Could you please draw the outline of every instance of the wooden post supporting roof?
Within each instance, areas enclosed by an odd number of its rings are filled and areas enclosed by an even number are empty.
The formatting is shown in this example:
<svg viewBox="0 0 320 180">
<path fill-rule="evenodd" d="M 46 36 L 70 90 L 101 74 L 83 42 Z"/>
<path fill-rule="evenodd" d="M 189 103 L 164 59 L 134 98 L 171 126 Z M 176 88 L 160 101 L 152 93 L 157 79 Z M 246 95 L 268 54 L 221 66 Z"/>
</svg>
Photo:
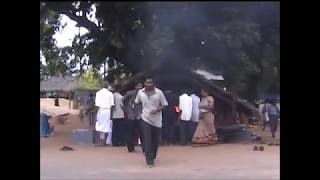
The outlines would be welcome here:
<svg viewBox="0 0 320 180">
<path fill-rule="evenodd" d="M 69 109 L 71 109 L 71 92 L 69 92 Z"/>
<path fill-rule="evenodd" d="M 236 114 L 237 104 L 235 95 L 232 95 L 232 118 L 234 123 L 236 120 Z"/>
</svg>

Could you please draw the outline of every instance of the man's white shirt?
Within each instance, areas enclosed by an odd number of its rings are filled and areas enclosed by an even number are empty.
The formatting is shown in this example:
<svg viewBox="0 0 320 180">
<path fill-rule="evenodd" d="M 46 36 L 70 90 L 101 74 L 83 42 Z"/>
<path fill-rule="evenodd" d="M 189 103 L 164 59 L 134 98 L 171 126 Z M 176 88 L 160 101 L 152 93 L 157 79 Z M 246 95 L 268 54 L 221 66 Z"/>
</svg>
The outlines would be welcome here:
<svg viewBox="0 0 320 180">
<path fill-rule="evenodd" d="M 200 99 L 197 95 L 193 94 L 191 95 L 192 101 L 192 112 L 191 121 L 195 122 L 199 122 L 199 117 L 200 111 L 199 109 Z"/>
<path fill-rule="evenodd" d="M 114 104 L 114 97 L 112 92 L 111 92 L 105 88 L 104 88 L 100 90 L 96 93 L 95 104 L 97 106 L 100 108 L 106 109 L 110 109 Z"/>
<path fill-rule="evenodd" d="M 179 107 L 182 112 L 181 115 L 181 120 L 188 121 L 192 120 L 191 119 L 192 113 L 192 98 L 186 94 L 184 94 L 179 97 Z"/>
<path fill-rule="evenodd" d="M 119 118 L 123 118 L 125 117 L 124 112 L 122 108 L 123 107 L 122 100 L 123 96 L 120 93 L 116 92 L 114 94 L 114 98 L 115 106 L 113 110 L 112 117 L 112 118 L 116 119 Z"/>
</svg>

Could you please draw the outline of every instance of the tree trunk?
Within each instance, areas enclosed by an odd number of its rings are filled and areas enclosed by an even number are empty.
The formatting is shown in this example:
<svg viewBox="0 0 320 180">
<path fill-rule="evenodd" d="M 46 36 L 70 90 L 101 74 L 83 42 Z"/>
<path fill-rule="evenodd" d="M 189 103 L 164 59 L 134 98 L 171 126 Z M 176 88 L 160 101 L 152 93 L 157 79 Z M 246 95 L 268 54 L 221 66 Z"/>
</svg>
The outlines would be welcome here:
<svg viewBox="0 0 320 180">
<path fill-rule="evenodd" d="M 80 77 L 82 75 L 83 71 L 83 65 L 81 61 L 81 58 L 79 56 L 80 61 L 79 59 L 80 69 Z"/>
<path fill-rule="evenodd" d="M 69 110 L 71 107 L 71 92 L 69 92 Z"/>
<path fill-rule="evenodd" d="M 232 116 L 233 123 L 236 123 L 237 119 L 237 102 L 236 100 L 237 96 L 235 90 L 231 90 L 232 96 L 231 112 L 231 116 Z"/>
<path fill-rule="evenodd" d="M 55 94 L 54 98 L 55 98 L 54 102 L 54 106 L 59 106 L 59 99 L 58 92 L 55 92 Z"/>
<path fill-rule="evenodd" d="M 232 97 L 232 117 L 234 124 L 236 121 L 236 117 L 237 119 L 236 112 L 237 114 L 236 109 L 236 99 L 234 95 Z"/>
<path fill-rule="evenodd" d="M 106 76 L 106 58 L 104 62 L 104 68 L 103 77 L 105 80 Z"/>
</svg>

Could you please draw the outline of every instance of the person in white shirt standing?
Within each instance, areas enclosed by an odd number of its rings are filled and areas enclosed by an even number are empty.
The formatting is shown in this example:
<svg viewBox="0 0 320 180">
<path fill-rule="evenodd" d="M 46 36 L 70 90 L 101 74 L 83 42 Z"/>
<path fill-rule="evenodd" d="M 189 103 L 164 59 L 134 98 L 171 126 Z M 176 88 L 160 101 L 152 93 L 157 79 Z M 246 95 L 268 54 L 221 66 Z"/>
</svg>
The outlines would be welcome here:
<svg viewBox="0 0 320 180">
<path fill-rule="evenodd" d="M 114 97 L 114 102 L 115 104 L 113 109 L 112 110 L 112 145 L 115 146 L 120 146 L 125 144 L 124 133 L 125 133 L 124 126 L 124 120 L 125 116 L 123 108 L 124 108 L 123 105 L 122 101 L 123 97 L 119 92 L 120 87 L 119 85 L 115 85 L 113 93 Z"/>
<path fill-rule="evenodd" d="M 108 90 L 108 82 L 104 80 L 103 84 L 103 88 L 96 93 L 95 104 L 98 108 L 96 125 L 95 126 L 96 131 L 100 132 L 100 140 L 102 140 L 102 145 L 106 145 L 107 144 L 106 140 L 106 136 L 110 136 L 108 137 L 109 140 L 112 130 L 111 111 L 111 107 L 114 106 L 114 98 L 113 93 Z"/>
<path fill-rule="evenodd" d="M 184 90 L 182 95 L 179 98 L 180 119 L 180 141 L 181 145 L 186 145 L 190 142 L 189 138 L 191 133 L 191 126 L 190 122 L 192 114 L 192 98 L 188 95 L 186 90 Z"/>
<path fill-rule="evenodd" d="M 199 110 L 200 111 L 199 107 L 200 101 L 200 97 L 196 95 L 195 91 L 193 91 L 192 95 L 191 93 L 192 103 L 192 108 L 191 125 L 191 132 L 190 141 L 192 141 L 192 138 L 198 125 L 199 121 L 200 114 Z"/>
</svg>

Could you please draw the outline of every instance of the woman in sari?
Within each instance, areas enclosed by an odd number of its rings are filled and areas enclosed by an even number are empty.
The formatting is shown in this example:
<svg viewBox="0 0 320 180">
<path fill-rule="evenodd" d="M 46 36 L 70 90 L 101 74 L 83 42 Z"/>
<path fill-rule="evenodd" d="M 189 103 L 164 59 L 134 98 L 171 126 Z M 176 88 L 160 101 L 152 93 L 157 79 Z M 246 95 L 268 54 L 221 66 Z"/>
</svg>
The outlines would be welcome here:
<svg viewBox="0 0 320 180">
<path fill-rule="evenodd" d="M 217 140 L 215 127 L 214 126 L 214 116 L 213 112 L 214 108 L 214 100 L 212 96 L 209 96 L 208 92 L 202 88 L 201 93 L 201 101 L 199 105 L 200 112 L 200 116 L 199 123 L 197 127 L 192 140 L 192 145 L 194 146 L 209 145 L 215 144 Z"/>
</svg>

